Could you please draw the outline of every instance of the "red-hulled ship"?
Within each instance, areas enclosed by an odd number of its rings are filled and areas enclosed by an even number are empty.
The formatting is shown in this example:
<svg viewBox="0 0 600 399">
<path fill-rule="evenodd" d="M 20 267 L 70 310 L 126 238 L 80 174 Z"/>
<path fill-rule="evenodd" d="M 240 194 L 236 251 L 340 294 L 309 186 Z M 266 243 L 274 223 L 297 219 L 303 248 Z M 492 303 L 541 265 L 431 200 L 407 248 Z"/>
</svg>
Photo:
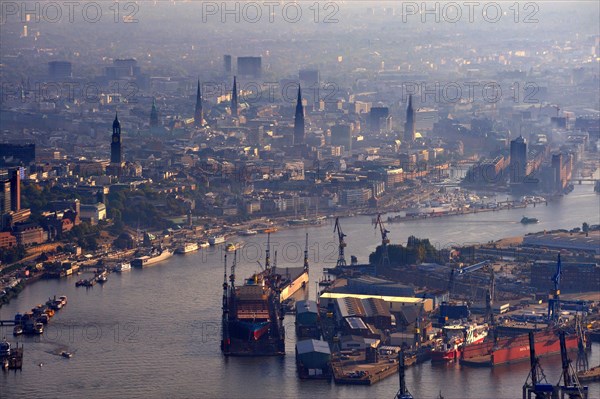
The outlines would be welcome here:
<svg viewBox="0 0 600 399">
<path fill-rule="evenodd" d="M 487 324 L 480 325 L 476 324 L 463 325 L 459 324 L 457 325 L 448 325 L 443 327 L 444 338 L 431 352 L 431 358 L 432 362 L 439 362 L 455 360 L 459 358 L 460 351 L 464 344 L 469 345 L 482 343 L 488 334 L 488 329 Z"/>
<path fill-rule="evenodd" d="M 462 365 L 488 367 L 528 360 L 530 347 L 527 333 L 514 337 L 501 337 L 495 341 L 491 339 L 479 344 L 466 345 L 462 348 L 460 361 Z M 560 343 L 557 330 L 549 329 L 535 331 L 534 335 L 536 356 L 541 357 L 560 353 Z M 565 338 L 567 350 L 572 351 L 578 349 L 578 335 L 574 333 L 566 336 Z"/>
</svg>

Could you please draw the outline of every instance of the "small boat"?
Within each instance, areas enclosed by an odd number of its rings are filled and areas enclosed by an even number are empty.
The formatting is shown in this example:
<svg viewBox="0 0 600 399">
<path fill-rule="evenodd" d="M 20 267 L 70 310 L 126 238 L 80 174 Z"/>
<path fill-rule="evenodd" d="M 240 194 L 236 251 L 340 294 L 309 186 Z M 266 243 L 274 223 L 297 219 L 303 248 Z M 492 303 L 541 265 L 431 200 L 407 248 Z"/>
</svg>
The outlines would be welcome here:
<svg viewBox="0 0 600 399">
<path fill-rule="evenodd" d="M 523 217 L 520 222 L 520 223 L 525 224 L 534 224 L 539 222 L 540 221 L 536 218 L 530 218 L 523 216 Z"/>
<path fill-rule="evenodd" d="M 97 282 L 100 284 L 105 284 L 103 283 L 107 282 L 107 277 L 105 273 L 103 273 L 97 277 Z"/>
<path fill-rule="evenodd" d="M 67 358 L 71 358 L 73 356 L 72 353 L 66 351 L 62 351 L 60 354 L 62 357 Z"/>
<path fill-rule="evenodd" d="M 600 366 L 599 366 L 592 368 L 585 371 L 580 371 L 576 374 L 580 382 L 596 381 L 600 381 Z"/>
<path fill-rule="evenodd" d="M 7 339 L 4 339 L 4 340 L 0 342 L 0 357 L 5 357 L 9 356 L 11 352 L 11 348 L 10 343 L 5 340 Z"/>
<path fill-rule="evenodd" d="M 43 334 L 44 330 L 44 326 L 42 323 L 38 322 L 34 324 L 34 330 L 33 330 L 35 334 Z"/>
<path fill-rule="evenodd" d="M 16 325 L 13 330 L 13 334 L 14 336 L 18 336 L 22 334 L 23 334 L 23 327 L 19 324 L 20 325 Z"/>
<path fill-rule="evenodd" d="M 241 244 L 239 243 L 228 243 L 225 248 L 226 251 L 231 252 L 232 252 L 240 248 L 241 246 Z"/>
<path fill-rule="evenodd" d="M 257 234 L 259 233 L 255 230 L 246 230 L 242 232 L 241 235 L 246 236 L 252 236 Z"/>
<path fill-rule="evenodd" d="M 59 299 L 61 302 L 63 307 L 64 306 L 67 304 L 67 296 L 60 296 Z"/>
<path fill-rule="evenodd" d="M 209 242 L 207 241 L 202 241 L 202 243 L 201 241 L 199 245 L 200 247 L 201 248 L 205 248 L 210 246 Z"/>
<path fill-rule="evenodd" d="M 115 271 L 120 273 L 131 269 L 131 265 L 130 262 L 126 262 L 119 264 L 115 269 Z"/>
<path fill-rule="evenodd" d="M 76 281 L 76 287 L 83 286 L 85 286 L 87 282 L 87 281 L 83 279 Z"/>
</svg>

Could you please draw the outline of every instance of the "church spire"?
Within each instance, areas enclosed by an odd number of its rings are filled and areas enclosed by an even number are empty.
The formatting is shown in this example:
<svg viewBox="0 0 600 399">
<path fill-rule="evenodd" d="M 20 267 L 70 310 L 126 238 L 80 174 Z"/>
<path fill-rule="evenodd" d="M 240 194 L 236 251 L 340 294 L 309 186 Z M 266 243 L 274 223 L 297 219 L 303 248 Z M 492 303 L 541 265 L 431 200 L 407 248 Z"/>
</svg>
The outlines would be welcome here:
<svg viewBox="0 0 600 399">
<path fill-rule="evenodd" d="M 194 125 L 197 127 L 201 127 L 203 124 L 203 110 L 202 97 L 200 81 L 198 78 L 197 88 L 196 103 L 195 107 L 194 120 Z"/>
<path fill-rule="evenodd" d="M 410 144 L 414 142 L 415 138 L 415 113 L 413 108 L 412 99 L 412 95 L 409 95 L 408 104 L 406 114 L 406 120 L 404 128 L 404 140 L 406 144 Z"/>
<path fill-rule="evenodd" d="M 158 112 L 157 110 L 155 98 L 153 98 L 152 109 L 151 108 L 150 121 L 150 127 L 156 127 L 159 125 L 159 121 Z"/>
<path fill-rule="evenodd" d="M 238 106 L 238 96 L 237 87 L 236 76 L 234 76 L 232 92 L 231 107 L 231 112 L 232 116 L 236 117 L 239 115 Z"/>
<path fill-rule="evenodd" d="M 302 102 L 301 88 L 299 84 L 298 89 L 296 108 L 294 122 L 294 132 L 293 139 L 294 145 L 299 144 L 304 144 L 305 131 L 304 108 Z"/>
</svg>

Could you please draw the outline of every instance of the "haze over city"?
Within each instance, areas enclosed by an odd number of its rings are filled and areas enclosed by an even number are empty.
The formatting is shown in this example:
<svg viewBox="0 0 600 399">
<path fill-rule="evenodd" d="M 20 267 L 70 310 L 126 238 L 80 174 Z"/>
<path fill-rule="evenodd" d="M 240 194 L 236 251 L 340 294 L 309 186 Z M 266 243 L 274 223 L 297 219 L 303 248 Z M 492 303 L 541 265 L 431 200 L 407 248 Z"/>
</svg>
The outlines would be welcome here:
<svg viewBox="0 0 600 399">
<path fill-rule="evenodd" d="M 593 1 L 412 2 L 408 1 L 0 1 L 0 333 L 0 396 L 70 397 L 343 398 L 508 398 L 595 397 L 600 395 L 600 159 L 600 3 Z"/>
</svg>

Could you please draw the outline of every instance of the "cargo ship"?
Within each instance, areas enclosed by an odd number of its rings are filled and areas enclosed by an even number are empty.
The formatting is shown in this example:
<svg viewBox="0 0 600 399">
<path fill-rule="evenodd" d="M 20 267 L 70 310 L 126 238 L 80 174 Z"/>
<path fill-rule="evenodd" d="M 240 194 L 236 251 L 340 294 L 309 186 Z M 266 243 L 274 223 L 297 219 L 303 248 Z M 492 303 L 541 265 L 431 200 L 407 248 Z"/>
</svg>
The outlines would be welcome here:
<svg viewBox="0 0 600 399">
<path fill-rule="evenodd" d="M 474 324 L 460 325 L 447 325 L 443 327 L 443 331 L 444 337 L 443 341 L 433 348 L 431 352 L 431 358 L 432 362 L 438 362 L 458 360 L 461 349 L 464 345 L 473 345 L 482 343 L 488 334 L 488 328 L 487 324 L 480 325 Z"/>
<path fill-rule="evenodd" d="M 159 262 L 167 259 L 173 256 L 173 251 L 166 249 L 160 249 L 160 248 L 152 251 L 151 255 L 139 257 L 130 262 L 132 267 L 142 268 L 145 267 L 150 266 Z"/>
<path fill-rule="evenodd" d="M 256 273 L 244 281 L 243 285 L 235 286 L 235 255 L 228 284 L 227 279 L 227 256 L 225 256 L 225 267 L 223 287 L 223 309 L 221 350 L 225 356 L 280 356 L 285 355 L 285 330 L 283 324 L 283 315 L 277 292 L 271 285 L 272 281 L 269 274 L 264 273 Z"/>
<path fill-rule="evenodd" d="M 501 337 L 496 340 L 490 339 L 478 344 L 465 345 L 462 349 L 460 363 L 467 366 L 491 367 L 504 364 L 508 364 L 528 360 L 530 351 L 529 338 L 527 334 L 523 334 L 515 337 Z M 534 334 L 536 356 L 541 357 L 560 353 L 560 343 L 557 331 L 552 329 L 537 330 Z M 565 336 L 567 351 L 574 351 L 578 349 L 579 336 L 575 333 Z"/>
</svg>

